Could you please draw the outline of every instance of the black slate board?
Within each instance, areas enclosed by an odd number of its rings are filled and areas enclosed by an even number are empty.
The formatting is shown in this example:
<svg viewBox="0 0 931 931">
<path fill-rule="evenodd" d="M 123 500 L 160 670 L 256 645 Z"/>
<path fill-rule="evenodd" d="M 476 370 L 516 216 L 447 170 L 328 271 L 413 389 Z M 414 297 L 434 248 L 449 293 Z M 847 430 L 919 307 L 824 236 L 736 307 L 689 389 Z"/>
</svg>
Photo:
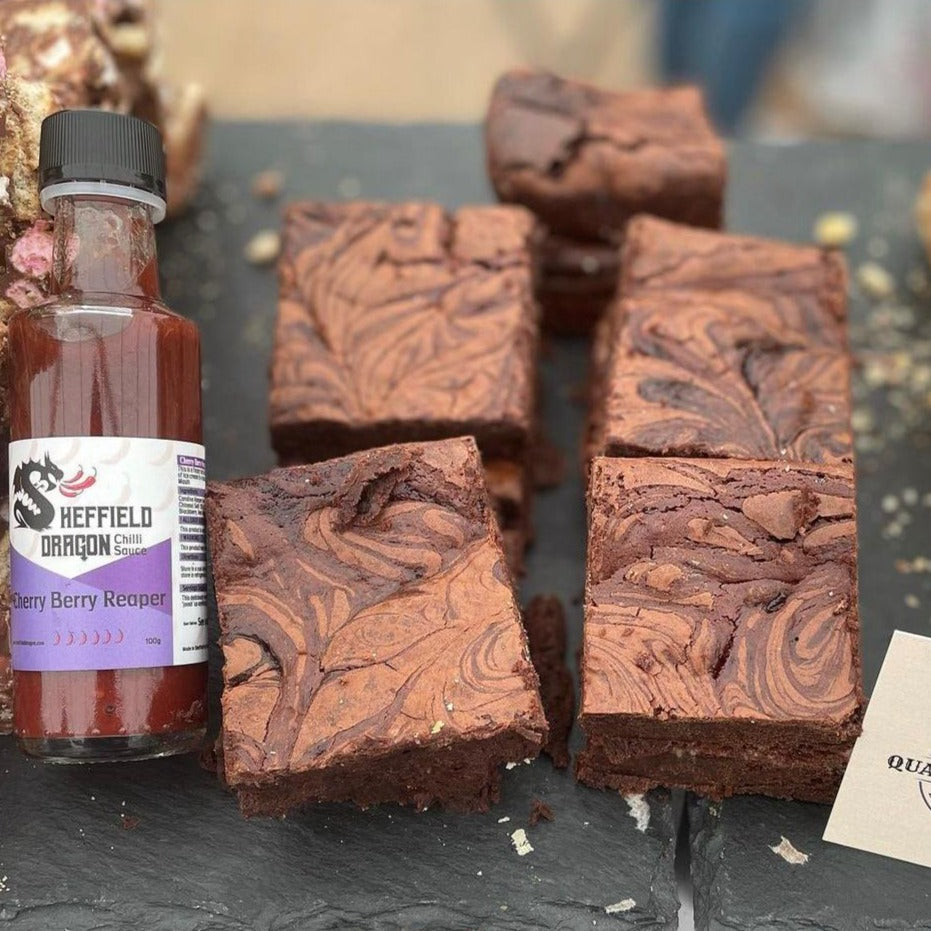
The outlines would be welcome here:
<svg viewBox="0 0 931 931">
<path fill-rule="evenodd" d="M 27 761 L 4 738 L 0 742 L 0 928 L 141 929 L 506 928 L 675 927 L 676 901 L 673 880 L 675 806 L 663 795 L 652 797 L 650 827 L 641 834 L 623 799 L 579 787 L 543 760 L 507 773 L 502 803 L 488 816 L 459 817 L 386 808 L 364 813 L 344 808 L 316 809 L 279 822 L 241 820 L 234 803 L 192 759 L 94 769 L 49 768 Z M 279 203 L 259 203 L 248 192 L 253 173 L 274 166 L 286 172 L 286 197 L 430 197 L 451 205 L 489 199 L 476 126 L 218 125 L 213 133 L 209 180 L 193 213 L 162 231 L 162 265 L 168 302 L 200 323 L 204 339 L 205 421 L 211 476 L 221 478 L 261 471 L 274 463 L 267 441 L 266 372 L 274 308 L 274 273 L 245 264 L 241 250 L 255 231 L 276 226 Z M 825 209 L 849 209 L 861 218 L 861 234 L 852 251 L 857 264 L 873 232 L 882 233 L 893 252 L 881 261 L 900 275 L 925 265 L 909 219 L 910 203 L 927 158 L 923 146 L 860 143 L 778 148 L 738 144 L 733 150 L 728 216 L 734 229 L 807 239 L 815 216 Z M 894 560 L 930 553 L 922 505 L 909 506 L 912 521 L 892 540 L 881 535 L 895 515 L 881 510 L 883 496 L 907 488 L 931 490 L 921 454 L 931 442 L 928 418 L 920 419 L 920 378 L 912 386 L 880 384 L 861 403 L 875 409 L 880 427 L 859 460 L 864 634 L 867 681 L 871 684 L 893 627 L 929 633 L 928 608 L 907 606 L 906 593 L 931 605 L 931 575 L 898 575 Z M 588 355 L 583 342 L 554 343 L 544 361 L 544 418 L 570 463 L 568 481 L 536 502 L 537 544 L 530 558 L 524 594 L 556 591 L 566 601 L 572 627 L 570 655 L 577 649 L 584 564 L 583 493 L 575 466 L 582 414 L 578 401 Z M 858 345 L 874 339 L 914 354 L 918 345 L 900 314 L 888 328 L 881 317 L 867 333 L 868 306 L 855 303 Z M 535 852 L 519 859 L 508 835 L 525 824 L 534 796 L 553 806 L 557 821 L 527 830 Z M 803 818 L 810 807 L 773 802 L 782 818 Z M 907 419 L 917 422 L 897 440 L 892 436 Z M 929 322 L 920 318 L 913 327 L 923 339 Z"/>
<path fill-rule="evenodd" d="M 798 803 L 788 804 L 759 797 L 743 797 L 717 804 L 703 800 L 693 801 L 689 809 L 696 920 L 696 928 L 711 931 L 822 929 L 829 931 L 928 931 L 931 927 L 931 872 L 927 869 L 821 841 L 829 811 L 828 807 Z M 807 862 L 791 862 L 772 850 L 786 838 L 795 851 L 808 857 Z M 877 799 L 866 804 L 882 804 Z"/>
</svg>

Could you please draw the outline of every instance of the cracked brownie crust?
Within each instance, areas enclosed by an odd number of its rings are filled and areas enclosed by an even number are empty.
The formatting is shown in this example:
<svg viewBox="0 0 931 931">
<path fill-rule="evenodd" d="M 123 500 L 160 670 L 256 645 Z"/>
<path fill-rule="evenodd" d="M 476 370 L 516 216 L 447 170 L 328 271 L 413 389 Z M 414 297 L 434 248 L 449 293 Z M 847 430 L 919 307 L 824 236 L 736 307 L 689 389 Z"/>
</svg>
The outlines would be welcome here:
<svg viewBox="0 0 931 931">
<path fill-rule="evenodd" d="M 617 319 L 599 330 L 598 338 L 605 341 L 602 383 L 596 391 L 592 444 L 594 453 L 616 456 L 662 455 L 834 463 L 853 461 L 849 393 L 850 362 L 846 351 L 814 344 L 803 320 L 783 311 L 780 303 L 742 291 L 647 293 L 620 302 L 610 313 Z"/>
<path fill-rule="evenodd" d="M 540 71 L 516 70 L 503 74 L 494 88 L 485 124 L 488 171 L 499 200 L 528 206 L 555 234 L 619 244 L 627 218 L 641 211 L 701 226 L 720 227 L 726 167 L 725 148 L 710 125 L 699 89 L 691 87 L 612 92 Z"/>
<path fill-rule="evenodd" d="M 853 474 L 850 466 L 803 466 L 769 462 L 665 459 L 598 459 L 594 462 L 590 495 L 589 569 L 584 630 L 581 721 L 590 740 L 579 769 L 580 778 L 602 785 L 611 773 L 617 788 L 629 787 L 622 776 L 648 778 L 633 762 L 625 768 L 624 740 L 654 741 L 655 759 L 662 759 L 672 739 L 682 753 L 717 755 L 728 762 L 714 795 L 742 791 L 753 754 L 814 754 L 812 766 L 823 763 L 822 796 L 836 789 L 838 767 L 859 731 L 862 708 L 856 578 L 856 531 Z M 693 786 L 684 765 L 655 768 L 651 783 Z"/>
<path fill-rule="evenodd" d="M 500 764 L 538 754 L 547 731 L 537 682 L 485 490 L 478 452 L 471 438 L 379 449 L 320 464 L 273 471 L 267 475 L 210 487 L 207 510 L 225 662 L 222 741 L 225 775 L 246 814 L 280 814 L 303 802 L 349 800 L 365 806 L 390 800 L 423 808 L 435 802 L 457 809 L 485 809 L 497 796 Z"/>
</svg>

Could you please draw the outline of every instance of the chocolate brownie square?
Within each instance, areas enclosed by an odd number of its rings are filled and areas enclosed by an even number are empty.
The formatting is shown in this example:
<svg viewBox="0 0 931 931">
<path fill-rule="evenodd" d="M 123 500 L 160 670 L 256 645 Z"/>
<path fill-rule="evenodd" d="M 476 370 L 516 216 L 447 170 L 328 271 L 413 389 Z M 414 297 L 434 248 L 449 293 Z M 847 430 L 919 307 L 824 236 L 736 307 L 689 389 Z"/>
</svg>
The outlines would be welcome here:
<svg viewBox="0 0 931 931">
<path fill-rule="evenodd" d="M 806 332 L 812 345 L 847 348 L 847 275 L 845 259 L 838 251 L 770 239 L 697 229 L 648 216 L 640 216 L 630 222 L 621 255 L 619 294 L 623 297 L 638 295 L 645 291 L 700 290 L 745 290 L 760 299 L 770 300 L 792 328 Z"/>
<path fill-rule="evenodd" d="M 488 171 L 499 200 L 529 207 L 553 233 L 578 239 L 620 244 L 627 219 L 638 213 L 649 213 L 700 226 L 720 227 L 726 170 L 725 148 L 709 122 L 699 89 L 690 87 L 613 92 L 541 71 L 515 70 L 502 75 L 493 89 L 485 124 Z"/>
<path fill-rule="evenodd" d="M 290 468 L 209 488 L 207 515 L 224 655 L 222 746 L 226 781 L 237 792 L 243 813 L 277 815 L 310 801 L 351 801 L 363 806 L 392 801 L 424 808 L 435 803 L 459 810 L 484 810 L 497 799 L 501 764 L 537 755 L 547 733 L 536 676 L 485 488 L 480 455 L 471 437 L 444 441 L 381 448 L 318 464 Z"/>
<path fill-rule="evenodd" d="M 273 444 L 283 462 L 314 461 L 392 442 L 474 435 L 485 457 L 523 461 L 534 425 L 537 314 L 532 297 L 529 249 L 532 219 L 523 209 L 503 207 L 465 207 L 450 216 L 438 204 L 394 203 L 296 203 L 286 210 L 280 266 L 280 301 L 271 371 L 271 427 Z"/>
<path fill-rule="evenodd" d="M 598 338 L 606 343 L 596 351 L 602 376 L 594 391 L 592 453 L 615 456 L 663 456 L 786 460 L 817 463 L 853 462 L 849 393 L 850 361 L 846 351 L 814 342 L 799 316 L 791 312 L 791 303 L 774 301 L 747 291 L 687 291 L 665 293 L 648 290 L 614 305 L 610 322 L 599 329 Z"/>
<path fill-rule="evenodd" d="M 835 793 L 844 762 L 860 729 L 862 710 L 856 558 L 856 512 L 852 466 L 802 465 L 757 461 L 596 458 L 589 493 L 589 555 L 583 640 L 581 722 L 589 740 L 577 768 L 582 782 L 636 792 L 652 785 L 680 786 L 716 796 L 755 791 L 822 801 Z"/>
</svg>

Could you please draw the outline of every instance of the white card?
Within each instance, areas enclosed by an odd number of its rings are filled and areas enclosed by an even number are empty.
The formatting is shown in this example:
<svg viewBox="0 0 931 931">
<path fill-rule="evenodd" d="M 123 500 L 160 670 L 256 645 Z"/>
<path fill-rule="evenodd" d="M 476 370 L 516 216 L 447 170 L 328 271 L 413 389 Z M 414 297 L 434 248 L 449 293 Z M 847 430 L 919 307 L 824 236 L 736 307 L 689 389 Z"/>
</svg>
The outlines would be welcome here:
<svg viewBox="0 0 931 931">
<path fill-rule="evenodd" d="M 824 834 L 824 840 L 931 867 L 931 638 L 895 631 L 867 710 L 862 734 L 854 748 Z"/>
</svg>

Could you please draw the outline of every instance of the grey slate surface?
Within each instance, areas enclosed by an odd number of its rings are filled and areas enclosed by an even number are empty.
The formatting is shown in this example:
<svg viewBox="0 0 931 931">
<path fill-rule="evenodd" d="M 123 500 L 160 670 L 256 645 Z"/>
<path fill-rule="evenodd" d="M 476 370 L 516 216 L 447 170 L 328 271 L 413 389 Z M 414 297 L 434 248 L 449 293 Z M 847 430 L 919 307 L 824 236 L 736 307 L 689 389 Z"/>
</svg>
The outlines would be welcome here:
<svg viewBox="0 0 931 931">
<path fill-rule="evenodd" d="M 93 929 L 514 928 L 674 928 L 673 806 L 661 797 L 652 799 L 650 828 L 641 835 L 621 798 L 584 789 L 542 760 L 507 773 L 502 804 L 488 816 L 456 817 L 385 808 L 363 814 L 346 808 L 317 809 L 279 822 L 241 820 L 233 802 L 192 759 L 98 769 L 53 769 L 23 760 L 8 739 L 0 739 L 0 927 Z M 429 197 L 450 204 L 487 200 L 480 135 L 476 127 L 322 125 L 219 125 L 214 130 L 209 181 L 193 214 L 162 231 L 162 266 L 169 303 L 198 321 L 204 337 L 205 421 L 211 475 L 216 478 L 253 473 L 274 464 L 267 440 L 266 375 L 274 307 L 274 274 L 241 261 L 241 249 L 257 230 L 276 226 L 279 207 L 288 197 Z M 728 213 L 731 228 L 804 240 L 822 210 L 847 209 L 859 215 L 861 232 L 851 251 L 854 266 L 865 258 L 871 237 L 881 235 L 891 252 L 879 260 L 902 281 L 925 263 L 910 224 L 911 197 L 931 154 L 928 146 L 849 143 L 779 147 L 737 144 L 732 151 Z M 931 440 L 921 376 L 910 374 L 858 380 L 859 405 L 876 413 L 860 457 L 861 587 L 867 684 L 874 679 L 892 628 L 930 633 L 931 575 L 897 573 L 895 560 L 931 554 L 921 493 L 931 490 L 925 459 Z M 572 625 L 570 655 L 577 648 L 584 567 L 584 507 L 575 462 L 582 412 L 577 402 L 588 356 L 583 342 L 554 343 L 544 360 L 544 406 L 550 432 L 569 456 L 569 478 L 560 488 L 537 498 L 537 541 L 524 585 L 525 595 L 555 591 L 564 598 Z M 931 328 L 927 302 L 908 298 L 914 322 L 902 311 L 889 322 L 862 300 L 854 304 L 856 346 L 876 368 L 895 352 L 922 358 Z M 710 824 L 706 837 L 723 844 L 759 828 L 760 812 L 790 838 L 827 810 L 785 803 L 736 801 L 724 827 Z M 877 916 L 929 913 L 922 883 L 902 883 L 900 901 L 884 905 L 882 881 L 891 862 L 832 848 L 839 861 L 864 865 L 837 872 L 853 882 L 874 884 Z M 835 927 L 814 923 L 760 924 L 753 902 L 765 909 L 771 854 L 763 847 L 757 886 L 732 884 L 734 928 Z M 518 859 L 508 836 L 525 822 L 533 796 L 553 806 L 557 821 L 527 830 L 535 852 Z M 275 165 L 286 171 L 286 195 L 277 203 L 259 203 L 247 192 L 253 173 Z M 883 511 L 883 497 L 910 487 L 920 494 L 898 536 L 882 535 L 904 510 Z M 801 914 L 817 914 L 833 891 L 798 882 L 788 889 Z M 604 908 L 630 899 L 637 905 L 608 915 Z M 701 900 L 710 881 L 711 873 L 698 873 Z"/>
<path fill-rule="evenodd" d="M 743 797 L 717 804 L 703 800 L 693 801 L 689 808 L 696 922 L 699 931 L 789 931 L 793 929 L 820 929 L 824 931 L 923 931 L 931 928 L 931 870 L 821 841 L 829 809 L 825 806 L 780 802 L 759 797 Z M 783 837 L 810 859 L 804 864 L 791 864 L 770 848 L 780 845 Z M 882 804 L 875 799 L 865 804 Z"/>
<path fill-rule="evenodd" d="M 503 800 L 488 816 L 421 814 L 389 807 L 363 813 L 344 806 L 314 809 L 280 821 L 243 821 L 233 800 L 192 758 L 99 768 L 51 768 L 22 759 L 9 739 L 0 739 L 0 929 L 106 929 L 316 931 L 326 929 L 675 928 L 677 905 L 673 865 L 678 810 L 664 793 L 650 798 L 650 826 L 642 834 L 623 799 L 577 786 L 568 772 L 555 772 L 546 758 L 505 773 Z M 167 301 L 201 325 L 204 346 L 205 424 L 209 470 L 214 479 L 253 473 L 274 465 L 266 429 L 267 363 L 275 309 L 275 274 L 242 261 L 242 247 L 257 230 L 276 226 L 280 205 L 291 196 L 429 197 L 452 203 L 487 199 L 478 131 L 473 127 L 219 126 L 214 130 L 209 181 L 193 214 L 163 229 L 159 246 Z M 568 482 L 539 499 L 536 517 L 539 542 L 531 559 L 526 590 L 561 594 L 573 618 L 572 653 L 577 647 L 584 554 L 584 513 L 578 473 L 570 467 Z M 573 465 L 581 412 L 573 399 L 587 366 L 587 348 L 580 341 L 558 347 L 544 371 L 547 417 Z M 248 193 L 253 173 L 276 164 L 287 173 L 287 195 L 276 203 L 260 203 Z M 526 826 L 533 798 L 545 800 L 555 811 L 555 823 Z M 518 858 L 509 835 L 525 827 L 534 852 Z M 213 656 L 215 706 L 218 657 Z"/>
</svg>

